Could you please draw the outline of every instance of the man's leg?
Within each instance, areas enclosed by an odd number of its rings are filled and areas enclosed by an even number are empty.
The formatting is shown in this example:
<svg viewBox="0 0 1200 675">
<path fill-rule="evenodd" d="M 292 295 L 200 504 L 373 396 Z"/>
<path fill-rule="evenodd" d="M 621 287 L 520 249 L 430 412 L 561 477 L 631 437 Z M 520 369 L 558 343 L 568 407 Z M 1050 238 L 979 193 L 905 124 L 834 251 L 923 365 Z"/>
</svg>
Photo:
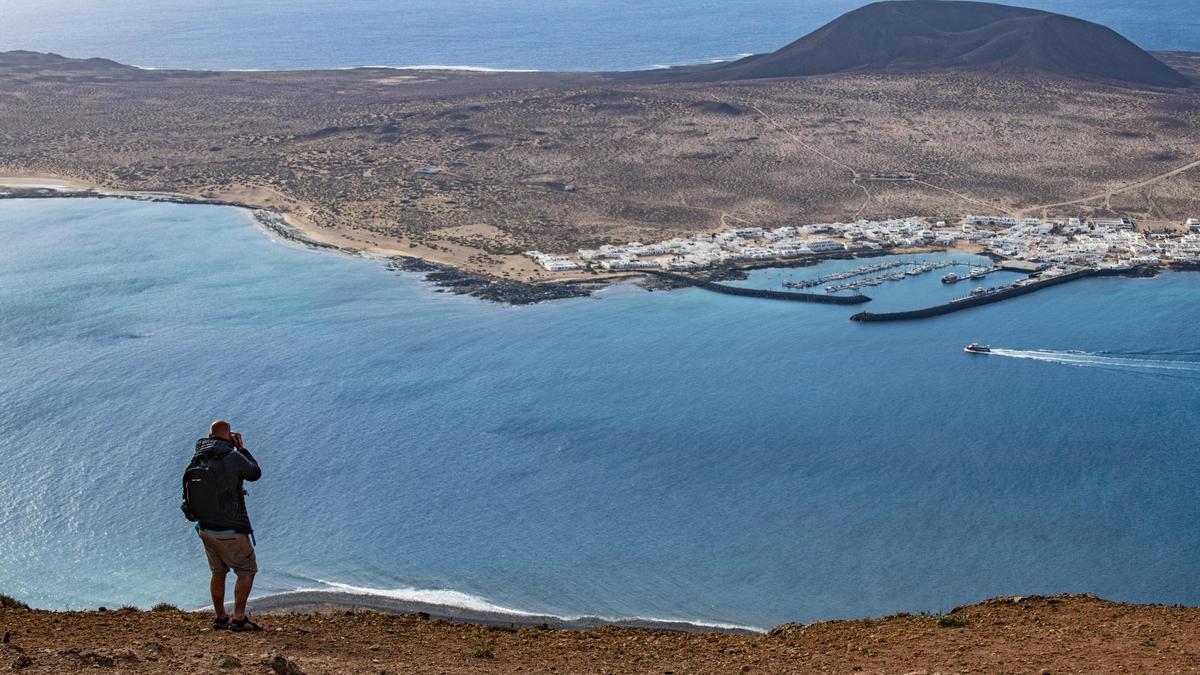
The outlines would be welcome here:
<svg viewBox="0 0 1200 675">
<path fill-rule="evenodd" d="M 246 616 L 245 611 L 247 602 L 252 589 L 254 578 L 254 574 L 238 575 L 234 586 L 235 601 L 234 620 L 244 620 Z"/>
<path fill-rule="evenodd" d="M 226 613 L 224 603 L 226 580 L 226 572 L 218 573 L 214 571 L 211 577 L 210 584 L 210 591 L 216 616 L 219 619 L 226 617 Z"/>
</svg>

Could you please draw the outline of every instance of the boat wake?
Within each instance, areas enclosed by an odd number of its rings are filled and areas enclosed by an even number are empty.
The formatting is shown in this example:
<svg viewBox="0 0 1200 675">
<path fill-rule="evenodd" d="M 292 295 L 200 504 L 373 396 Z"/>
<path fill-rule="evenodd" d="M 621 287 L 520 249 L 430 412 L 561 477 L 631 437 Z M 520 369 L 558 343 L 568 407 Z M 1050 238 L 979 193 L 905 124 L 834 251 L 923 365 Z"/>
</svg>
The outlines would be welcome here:
<svg viewBox="0 0 1200 675">
<path fill-rule="evenodd" d="M 1160 358 L 1138 358 L 1080 351 L 1023 350 L 992 348 L 990 355 L 1033 360 L 1082 367 L 1096 367 L 1113 369 L 1181 374 L 1194 374 L 1200 377 L 1200 361 L 1179 360 Z"/>
</svg>

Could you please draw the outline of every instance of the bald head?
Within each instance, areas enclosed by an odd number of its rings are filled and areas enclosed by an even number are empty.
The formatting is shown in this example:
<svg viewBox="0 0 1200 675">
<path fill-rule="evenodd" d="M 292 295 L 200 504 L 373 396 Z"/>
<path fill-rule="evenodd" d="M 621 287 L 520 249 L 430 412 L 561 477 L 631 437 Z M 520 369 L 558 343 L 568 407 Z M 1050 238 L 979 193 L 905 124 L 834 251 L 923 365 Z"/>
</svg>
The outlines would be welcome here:
<svg viewBox="0 0 1200 675">
<path fill-rule="evenodd" d="M 210 427 L 210 437 L 228 440 L 232 440 L 231 426 L 226 420 L 218 420 L 213 422 Z"/>
</svg>

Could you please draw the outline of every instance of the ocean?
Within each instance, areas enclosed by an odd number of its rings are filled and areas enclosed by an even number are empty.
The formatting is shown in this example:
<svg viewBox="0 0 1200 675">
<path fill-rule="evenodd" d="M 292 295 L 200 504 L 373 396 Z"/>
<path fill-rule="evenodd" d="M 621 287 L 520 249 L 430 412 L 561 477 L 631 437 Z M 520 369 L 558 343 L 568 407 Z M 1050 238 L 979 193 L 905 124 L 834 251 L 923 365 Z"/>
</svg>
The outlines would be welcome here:
<svg viewBox="0 0 1200 675">
<path fill-rule="evenodd" d="M 104 57 L 143 67 L 199 69 L 287 69 L 433 65 L 536 70 L 630 70 L 721 60 L 777 49 L 865 2 L 859 0 L 560 0 L 551 3 L 526 0 L 356 0 L 352 3 L 332 0 L 214 0 L 196 4 L 171 0 L 44 0 L 37 2 L 0 0 L 0 50 L 21 49 L 56 52 L 75 57 Z M 1064 13 L 1108 25 L 1148 50 L 1200 50 L 1200 19 L 1193 0 L 1023 0 L 1017 4 Z"/>
<path fill-rule="evenodd" d="M 1194 572 L 1200 564 L 1196 393 L 1200 384 L 1200 274 L 1167 272 L 1153 279 L 1094 278 L 932 320 L 862 325 L 847 320 L 858 309 L 723 296 L 696 289 L 658 293 L 617 285 L 590 297 L 513 308 L 440 292 L 411 274 L 389 272 L 384 263 L 298 248 L 273 239 L 236 208 L 114 200 L 0 200 L 0 534 L 0 591 L 45 608 L 207 603 L 207 572 L 200 544 L 178 510 L 181 470 L 212 418 L 229 417 L 264 466 L 264 479 L 247 487 L 262 569 L 256 592 L 345 587 L 410 598 L 569 616 L 650 617 L 766 628 L 781 622 L 942 610 L 999 594 L 1093 592 L 1115 600 L 1199 604 Z M 873 310 L 914 307 L 955 293 L 933 273 L 869 289 Z M 811 268 L 758 271 L 744 283 L 769 288 L 857 263 L 838 261 Z M 990 343 L 998 354 L 980 357 L 961 351 L 971 341 Z"/>
</svg>

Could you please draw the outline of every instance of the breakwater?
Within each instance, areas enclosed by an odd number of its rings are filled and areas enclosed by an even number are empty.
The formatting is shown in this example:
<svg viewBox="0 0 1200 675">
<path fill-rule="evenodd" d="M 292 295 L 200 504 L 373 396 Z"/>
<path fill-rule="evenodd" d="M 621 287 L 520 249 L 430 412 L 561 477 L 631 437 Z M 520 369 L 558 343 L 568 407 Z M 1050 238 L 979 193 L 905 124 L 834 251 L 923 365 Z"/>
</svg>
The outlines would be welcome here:
<svg viewBox="0 0 1200 675">
<path fill-rule="evenodd" d="M 697 287 L 714 292 L 730 295 L 780 300 L 828 304 L 847 305 L 860 304 L 870 301 L 869 296 L 861 295 L 837 296 L 838 295 L 777 291 L 730 286 L 710 281 L 695 278 L 685 275 L 662 271 L 646 270 L 646 274 L 663 279 L 678 283 Z"/>
<path fill-rule="evenodd" d="M 916 310 L 884 313 L 858 312 L 851 317 L 852 321 L 869 322 L 909 320 L 927 318 L 988 304 L 1034 292 L 1041 289 L 1088 277 L 1143 275 L 1154 272 L 1135 267 L 1136 268 L 1115 268 L 1083 269 L 1018 285 L 1011 286 L 995 291 Z"/>
</svg>

